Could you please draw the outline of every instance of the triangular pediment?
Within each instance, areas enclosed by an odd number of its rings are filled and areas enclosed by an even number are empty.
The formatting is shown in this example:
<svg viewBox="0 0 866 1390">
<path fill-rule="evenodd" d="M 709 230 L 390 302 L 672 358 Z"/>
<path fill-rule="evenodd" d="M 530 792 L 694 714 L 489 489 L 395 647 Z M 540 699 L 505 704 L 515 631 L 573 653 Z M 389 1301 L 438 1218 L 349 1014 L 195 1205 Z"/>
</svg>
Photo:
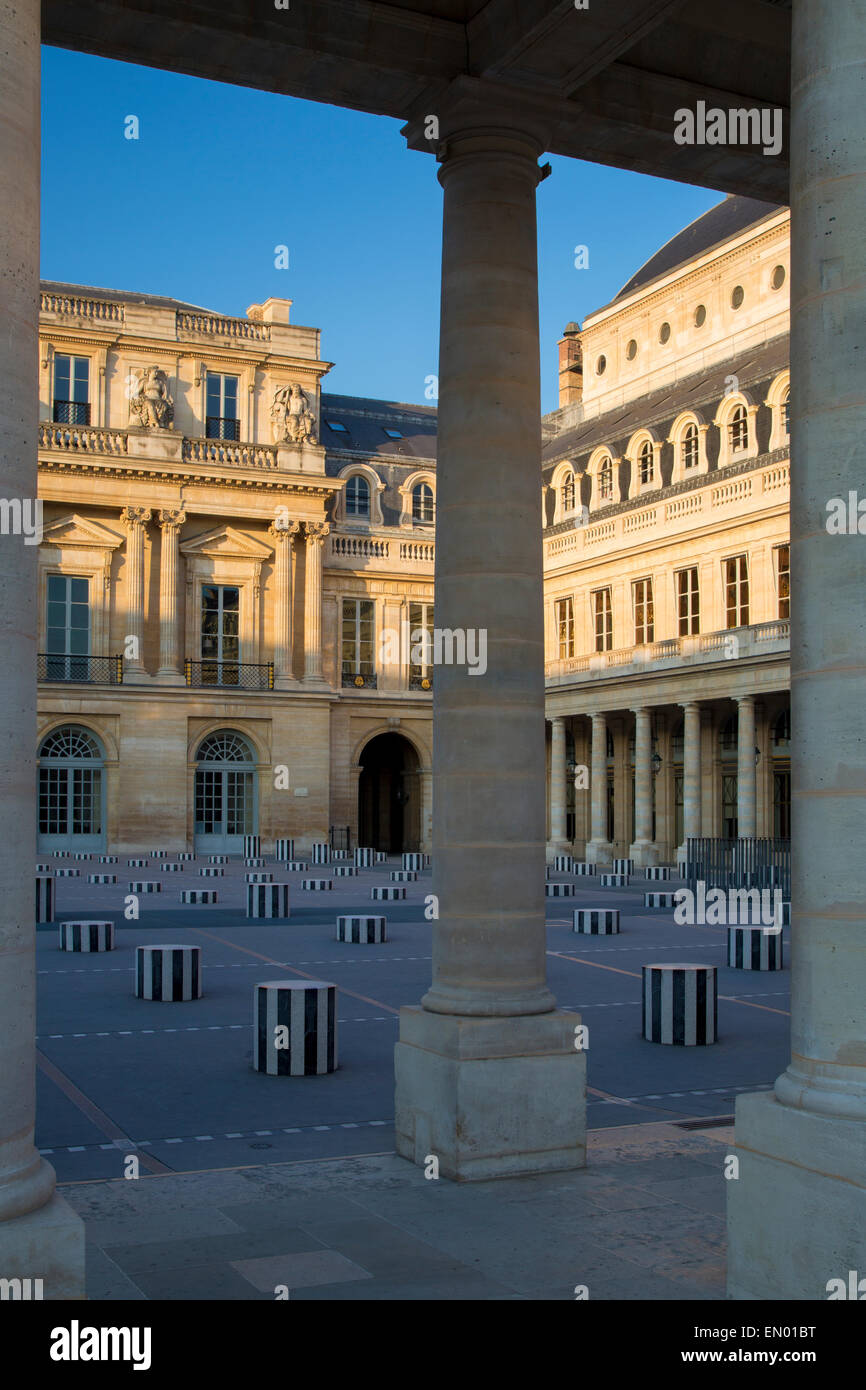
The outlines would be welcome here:
<svg viewBox="0 0 866 1390">
<path fill-rule="evenodd" d="M 90 548 L 116 549 L 124 543 L 126 535 L 122 532 L 117 532 L 100 521 L 74 513 L 72 513 L 45 524 L 42 530 L 42 545 L 75 546 Z"/>
<path fill-rule="evenodd" d="M 188 557 L 199 555 L 227 557 L 264 561 L 268 560 L 273 554 L 273 548 L 226 525 L 212 529 L 181 544 L 180 549 L 183 554 Z"/>
</svg>

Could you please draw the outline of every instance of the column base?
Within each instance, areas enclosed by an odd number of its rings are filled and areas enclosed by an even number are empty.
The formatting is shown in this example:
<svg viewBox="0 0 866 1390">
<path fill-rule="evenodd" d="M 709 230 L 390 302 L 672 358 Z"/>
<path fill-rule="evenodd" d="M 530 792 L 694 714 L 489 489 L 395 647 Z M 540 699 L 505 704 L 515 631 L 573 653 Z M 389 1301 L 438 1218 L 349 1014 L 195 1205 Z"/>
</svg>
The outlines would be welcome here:
<svg viewBox="0 0 866 1390">
<path fill-rule="evenodd" d="M 728 1298 L 750 1300 L 827 1300 L 835 1287 L 827 1282 L 839 1279 L 848 1290 L 850 1271 L 857 1271 L 853 1284 L 866 1277 L 866 1191 L 862 1158 L 866 1147 L 866 1122 L 810 1113 L 782 1105 L 771 1092 L 739 1096 L 736 1102 L 735 1151 L 739 1159 L 739 1177 L 727 1181 L 728 1267 Z"/>
<path fill-rule="evenodd" d="M 184 687 L 186 683 L 184 675 L 180 672 L 170 668 L 158 670 L 155 679 L 156 683 L 167 686 Z"/>
<path fill-rule="evenodd" d="M 585 854 L 585 862 L 590 864 L 605 865 L 611 864 L 613 859 L 613 845 L 607 841 L 590 840 L 586 845 Z"/>
<path fill-rule="evenodd" d="M 459 1182 L 568 1170 L 586 1165 L 586 1053 L 575 1048 L 575 1031 L 581 1016 L 556 1010 L 544 1014 L 489 1018 L 433 1014 L 417 1006 L 400 1009 L 400 1039 L 395 1048 L 395 1136 L 397 1153 L 423 1167 L 429 1155 L 438 1157 L 440 1175 Z"/>
<path fill-rule="evenodd" d="M 634 860 L 635 867 L 645 867 L 658 865 L 659 859 L 658 848 L 651 841 L 637 841 L 629 846 L 628 857 Z"/>
<path fill-rule="evenodd" d="M 47 1301 L 80 1300 L 85 1299 L 85 1228 L 82 1220 L 56 1191 L 46 1204 L 24 1215 L 0 1223 L 0 1279 L 31 1280 L 30 1286 L 23 1285 L 21 1297 L 25 1297 L 29 1286 L 31 1300 L 35 1296 L 32 1281 L 42 1279 L 42 1298 Z"/>
<path fill-rule="evenodd" d="M 572 844 L 565 839 L 549 841 L 546 847 L 546 861 L 549 865 L 557 855 L 572 854 Z"/>
</svg>

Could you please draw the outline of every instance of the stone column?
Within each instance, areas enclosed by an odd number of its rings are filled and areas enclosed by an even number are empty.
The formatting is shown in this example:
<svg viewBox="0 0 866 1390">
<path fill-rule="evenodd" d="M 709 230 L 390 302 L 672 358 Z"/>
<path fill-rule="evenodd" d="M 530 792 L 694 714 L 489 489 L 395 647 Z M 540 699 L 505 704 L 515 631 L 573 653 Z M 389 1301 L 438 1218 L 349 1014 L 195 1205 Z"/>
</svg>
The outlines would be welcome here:
<svg viewBox="0 0 866 1390">
<path fill-rule="evenodd" d="M 0 1278 L 42 1278 L 45 1300 L 84 1298 L 84 1226 L 55 1190 L 55 1173 L 34 1146 L 35 1088 L 35 1002 L 34 917 L 36 690 L 35 680 L 37 564 L 38 548 L 11 534 L 0 541 L 0 628 L 4 661 L 0 665 L 0 708 L 4 713 L 0 765 L 4 794 L 0 801 L 0 1061 Z M 32 501 L 37 497 L 40 124 L 40 6 L 37 0 L 0 4 L 0 218 L 0 291 L 6 325 L 0 339 L 0 457 L 5 495 Z"/>
<path fill-rule="evenodd" d="M 866 855 L 862 854 L 866 757 L 862 726 L 866 695 L 866 631 L 862 619 L 863 536 L 827 533 L 828 503 L 863 487 L 866 422 L 862 359 L 866 296 L 866 2 L 857 0 L 845 5 L 794 0 L 790 147 L 792 230 L 791 319 L 792 425 L 792 718 L 796 741 L 793 769 L 791 1011 L 791 1061 L 771 1092 L 739 1096 L 736 1105 L 736 1145 L 740 1166 L 738 1180 L 728 1182 L 728 1293 L 736 1299 L 827 1300 L 830 1281 L 866 1278 L 866 1009 Z"/>
<path fill-rule="evenodd" d="M 402 1009 L 396 1056 L 396 1151 L 420 1164 L 435 1153 L 443 1177 L 477 1179 L 577 1167 L 585 1161 L 585 1056 L 574 1048 L 577 1016 L 559 1012 L 546 982 L 544 873 L 545 851 L 544 650 L 543 646 L 537 268 L 535 197 L 543 139 L 510 129 L 508 112 L 484 112 L 477 126 L 446 133 L 440 152 L 444 205 L 437 480 L 436 619 L 441 629 L 472 630 L 486 641 L 486 672 L 475 675 L 468 664 L 441 663 L 434 674 L 434 754 L 433 892 L 439 904 L 433 944 L 433 982 L 420 1007 Z"/>
<path fill-rule="evenodd" d="M 607 723 L 605 713 L 593 713 L 592 720 L 590 785 L 591 799 L 591 838 L 586 847 L 586 863 L 609 864 L 612 859 L 612 847 L 607 835 L 607 792 L 608 786 L 607 763 Z"/>
<path fill-rule="evenodd" d="M 569 846 L 566 833 L 566 743 L 565 720 L 561 717 L 554 717 L 551 721 L 550 817 L 550 832 L 549 857 L 569 851 Z"/>
<path fill-rule="evenodd" d="M 756 773 L 755 750 L 755 711 L 754 696 L 744 696 L 737 699 L 738 711 L 738 758 L 737 762 L 738 782 L 737 790 L 738 814 L 738 836 L 743 837 L 753 837 L 756 833 Z"/>
<path fill-rule="evenodd" d="M 145 529 L 152 516 L 150 509 L 139 507 L 125 507 L 121 514 L 121 521 L 127 529 L 126 558 L 126 585 L 127 607 L 124 637 L 124 679 L 128 676 L 139 677 L 145 674 L 143 655 L 144 633 L 144 543 Z M 125 655 L 128 646 L 132 646 L 134 654 L 130 656 Z M 135 639 L 134 643 L 129 642 L 130 638 Z"/>
<path fill-rule="evenodd" d="M 281 520 L 269 526 L 269 534 L 274 544 L 275 556 L 274 562 L 273 633 L 274 675 L 276 688 L 285 688 L 293 683 L 292 565 L 294 538 L 300 531 L 300 521 Z M 319 651 L 321 649 L 321 615 L 320 617 Z M 321 675 L 321 659 L 319 669 Z"/>
<path fill-rule="evenodd" d="M 634 859 L 636 867 L 657 864 L 658 854 L 652 837 L 653 786 L 651 732 L 651 714 L 647 707 L 638 707 L 635 711 L 635 838 L 629 849 L 629 857 Z"/>
<path fill-rule="evenodd" d="M 331 529 L 328 522 L 306 522 L 306 559 L 304 604 L 305 612 L 305 664 L 304 681 L 318 683 L 322 682 L 322 577 L 323 567 L 322 552 L 325 539 Z"/>
<path fill-rule="evenodd" d="M 180 623 L 178 591 L 179 551 L 179 533 L 186 520 L 186 513 L 179 510 L 160 510 L 159 521 L 162 531 L 160 570 L 160 662 L 157 677 L 161 683 L 182 684 L 184 679 L 180 659 L 179 641 Z"/>
<path fill-rule="evenodd" d="M 685 860 L 687 856 L 687 842 L 690 837 L 695 838 L 701 836 L 701 712 L 699 703 L 692 701 L 684 704 L 683 816 L 683 842 L 677 850 L 677 861 Z"/>
</svg>

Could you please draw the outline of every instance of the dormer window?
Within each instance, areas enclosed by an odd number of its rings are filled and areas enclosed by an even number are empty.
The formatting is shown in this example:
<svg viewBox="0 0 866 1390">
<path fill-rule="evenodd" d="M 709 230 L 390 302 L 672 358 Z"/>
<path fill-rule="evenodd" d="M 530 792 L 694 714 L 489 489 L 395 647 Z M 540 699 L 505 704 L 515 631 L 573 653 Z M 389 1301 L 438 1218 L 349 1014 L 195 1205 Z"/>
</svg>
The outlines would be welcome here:
<svg viewBox="0 0 866 1390">
<path fill-rule="evenodd" d="M 570 471 L 565 475 L 562 485 L 561 496 L 562 509 L 563 513 L 568 513 L 574 510 L 576 498 L 575 480 L 574 473 Z"/>
<path fill-rule="evenodd" d="M 731 452 L 735 453 L 742 452 L 748 448 L 748 415 L 744 406 L 738 404 L 733 413 L 728 427 Z"/>
<path fill-rule="evenodd" d="M 421 482 L 412 489 L 412 514 L 413 520 L 423 522 L 432 523 L 434 519 L 434 499 L 432 487 L 427 483 Z"/>
<path fill-rule="evenodd" d="M 647 439 L 641 446 L 638 458 L 639 474 L 639 479 L 641 486 L 653 482 L 654 472 L 654 452 L 652 443 Z"/>
<path fill-rule="evenodd" d="M 347 517 L 363 518 L 370 519 L 370 490 L 368 481 L 360 475 L 353 475 L 348 481 L 345 491 L 345 512 Z"/>
<path fill-rule="evenodd" d="M 683 469 L 687 471 L 696 468 L 699 463 L 699 437 L 698 428 L 694 423 L 690 423 L 685 429 L 682 440 L 682 461 Z"/>
<path fill-rule="evenodd" d="M 612 460 L 607 456 L 602 462 L 598 473 L 599 493 L 599 497 L 601 501 L 610 501 L 613 497 L 613 469 Z"/>
<path fill-rule="evenodd" d="M 383 427 L 383 431 L 389 439 L 401 439 L 404 437 L 401 431 L 386 427 Z"/>
<path fill-rule="evenodd" d="M 329 430 L 338 433 L 348 434 L 348 429 L 343 423 L 338 421 L 326 420 L 325 422 Z"/>
</svg>

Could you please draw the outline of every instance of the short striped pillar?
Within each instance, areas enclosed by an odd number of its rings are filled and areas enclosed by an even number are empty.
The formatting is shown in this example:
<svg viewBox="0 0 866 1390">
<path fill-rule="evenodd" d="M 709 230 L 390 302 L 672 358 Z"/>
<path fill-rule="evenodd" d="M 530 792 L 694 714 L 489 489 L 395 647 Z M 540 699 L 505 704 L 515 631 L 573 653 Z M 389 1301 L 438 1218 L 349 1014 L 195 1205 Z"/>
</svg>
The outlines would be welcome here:
<svg viewBox="0 0 866 1390">
<path fill-rule="evenodd" d="M 387 862 L 388 856 L 387 852 L 380 851 L 376 851 L 375 858 L 375 863 L 380 864 Z"/>
<path fill-rule="evenodd" d="M 596 864 L 576 862 L 573 866 L 572 872 L 577 876 L 590 876 L 596 873 Z"/>
<path fill-rule="evenodd" d="M 118 857 L 113 855 L 100 855 L 97 861 L 101 864 L 118 864 Z"/>
<path fill-rule="evenodd" d="M 207 877 L 223 877 L 226 871 L 221 867 L 210 865 L 208 866 L 199 867 L 199 875 Z"/>
<path fill-rule="evenodd" d="M 73 857 L 76 861 L 89 861 L 92 857 L 91 853 L 87 852 L 74 852 Z"/>
<path fill-rule="evenodd" d="M 224 865 L 229 862 L 228 855 L 222 854 L 212 854 L 208 856 L 208 863 L 211 865 Z"/>
<path fill-rule="evenodd" d="M 673 909 L 676 905 L 676 895 L 674 892 L 662 891 L 649 891 L 644 893 L 644 907 L 652 909 Z"/>
<path fill-rule="evenodd" d="M 332 983 L 314 980 L 277 980 L 257 984 L 254 988 L 253 1011 L 253 1069 L 270 1075 L 293 1076 L 327 1074 L 337 1069 L 337 987 Z"/>
<path fill-rule="evenodd" d="M 161 892 L 162 886 L 161 882 L 157 881 L 130 881 L 128 885 L 128 892 L 139 894 L 148 893 L 156 893 Z"/>
<path fill-rule="evenodd" d="M 218 901 L 218 891 L 215 889 L 190 889 L 181 891 L 180 898 L 181 903 L 187 905 L 200 905 L 213 904 Z"/>
<path fill-rule="evenodd" d="M 389 875 L 390 881 L 396 883 L 417 881 L 418 875 L 417 871 L 401 869 L 399 870 L 390 870 Z"/>
<path fill-rule="evenodd" d="M 429 863 L 429 857 L 419 852 L 405 852 L 402 854 L 401 865 L 404 870 L 422 871 Z"/>
<path fill-rule="evenodd" d="M 255 834 L 247 834 L 243 836 L 243 854 L 244 858 L 257 857 L 261 855 L 261 839 L 259 835 Z"/>
<path fill-rule="evenodd" d="M 266 884 L 273 882 L 273 873 L 270 871 L 253 871 L 245 873 L 245 881 L 249 884 Z"/>
<path fill-rule="evenodd" d="M 769 932 L 759 926 L 727 926 L 727 963 L 730 968 L 758 971 L 774 971 L 783 969 L 783 944 L 781 932 Z"/>
<path fill-rule="evenodd" d="M 149 861 L 144 858 L 133 858 L 127 860 L 127 867 L 142 868 L 149 866 Z"/>
<path fill-rule="evenodd" d="M 278 838 L 275 842 L 275 856 L 277 860 L 293 860 L 295 854 L 293 838 Z"/>
<path fill-rule="evenodd" d="M 333 867 L 334 876 L 345 877 L 357 876 L 359 871 L 355 865 L 351 864 L 338 864 Z"/>
<path fill-rule="evenodd" d="M 53 866 L 49 863 L 36 863 L 36 874 L 53 874 Z"/>
<path fill-rule="evenodd" d="M 43 875 L 37 873 L 35 881 L 35 923 L 46 923 L 54 920 L 54 874 Z"/>
<path fill-rule="evenodd" d="M 80 877 L 80 869 L 68 867 L 61 867 L 55 870 L 56 877 Z"/>
<path fill-rule="evenodd" d="M 386 916 L 346 915 L 337 917 L 337 929 L 336 940 L 352 944 L 377 944 L 387 942 L 387 920 Z"/>
<path fill-rule="evenodd" d="M 604 935 L 619 934 L 620 913 L 618 909 L 575 909 L 573 915 L 573 931 L 579 933 Z"/>
<path fill-rule="evenodd" d="M 629 883 L 629 875 L 622 873 L 616 872 L 614 873 L 606 873 L 599 876 L 601 886 L 606 887 L 626 887 Z"/>
<path fill-rule="evenodd" d="M 136 947 L 136 974 L 135 997 L 164 1003 L 186 1001 L 202 998 L 201 947 L 191 945 L 159 944 Z"/>
<path fill-rule="evenodd" d="M 313 842 L 311 846 L 311 862 L 314 864 L 330 864 L 330 845 L 325 842 Z"/>
<path fill-rule="evenodd" d="M 781 915 L 781 926 L 791 926 L 791 905 L 790 901 L 783 901 L 781 905 L 782 912 Z"/>
<path fill-rule="evenodd" d="M 711 1044 L 717 1041 L 717 974 L 715 965 L 664 962 L 642 966 L 642 1030 L 644 1038 L 655 1043 L 690 1046 Z"/>
<path fill-rule="evenodd" d="M 308 891 L 327 891 L 333 889 L 333 880 L 329 878 L 302 879 L 302 889 Z"/>
<path fill-rule="evenodd" d="M 567 896 L 573 896 L 575 893 L 575 885 L 570 883 L 564 883 L 550 882 L 545 884 L 545 896 L 551 898 L 559 898 Z"/>
<path fill-rule="evenodd" d="M 247 905 L 246 914 L 248 918 L 288 919 L 290 915 L 289 904 L 289 885 L 282 883 L 247 885 Z"/>
<path fill-rule="evenodd" d="M 115 945 L 115 929 L 113 921 L 64 921 L 59 926 L 59 944 L 61 950 L 75 952 L 105 952 L 113 950 Z"/>
<path fill-rule="evenodd" d="M 177 859 L 181 862 L 194 862 L 196 855 L 192 852 L 178 852 Z"/>
<path fill-rule="evenodd" d="M 613 860 L 613 872 L 617 874 L 631 875 L 634 871 L 634 860 L 629 858 L 618 858 Z"/>
<path fill-rule="evenodd" d="M 266 861 L 264 857 L 260 856 L 255 856 L 244 859 L 245 869 L 261 869 L 265 867 Z"/>
<path fill-rule="evenodd" d="M 182 864 L 173 862 L 162 863 L 160 867 L 162 872 L 180 872 L 184 871 L 184 867 Z"/>
<path fill-rule="evenodd" d="M 292 860 L 288 860 L 283 863 L 283 867 L 286 871 L 297 872 L 305 872 L 308 868 L 308 864 L 306 861 Z"/>
<path fill-rule="evenodd" d="M 385 886 L 377 886 L 371 888 L 371 899 L 376 900 L 394 901 L 406 898 L 406 887 L 394 885 L 387 885 Z"/>
<path fill-rule="evenodd" d="M 645 870 L 646 879 L 652 881 L 668 881 L 670 878 L 670 868 L 666 866 L 660 866 L 647 866 Z"/>
<path fill-rule="evenodd" d="M 568 854 L 560 854 L 554 856 L 553 863 L 553 868 L 555 872 L 572 872 L 574 863 L 573 857 Z"/>
<path fill-rule="evenodd" d="M 110 885 L 116 884 L 117 878 L 115 874 L 101 873 L 87 875 L 87 880 L 89 884 Z"/>
<path fill-rule="evenodd" d="M 149 853 L 151 857 L 161 860 L 167 858 L 167 851 L 164 849 L 152 849 Z"/>
<path fill-rule="evenodd" d="M 67 849 L 59 849 L 52 852 L 55 858 L 69 858 L 72 852 Z"/>
<path fill-rule="evenodd" d="M 332 861 L 347 861 L 350 857 L 350 852 L 347 850 L 331 850 L 331 857 Z"/>
<path fill-rule="evenodd" d="M 365 847 L 356 847 L 354 854 L 354 861 L 355 865 L 361 868 L 369 868 L 374 866 L 376 852 L 373 848 Z"/>
</svg>

